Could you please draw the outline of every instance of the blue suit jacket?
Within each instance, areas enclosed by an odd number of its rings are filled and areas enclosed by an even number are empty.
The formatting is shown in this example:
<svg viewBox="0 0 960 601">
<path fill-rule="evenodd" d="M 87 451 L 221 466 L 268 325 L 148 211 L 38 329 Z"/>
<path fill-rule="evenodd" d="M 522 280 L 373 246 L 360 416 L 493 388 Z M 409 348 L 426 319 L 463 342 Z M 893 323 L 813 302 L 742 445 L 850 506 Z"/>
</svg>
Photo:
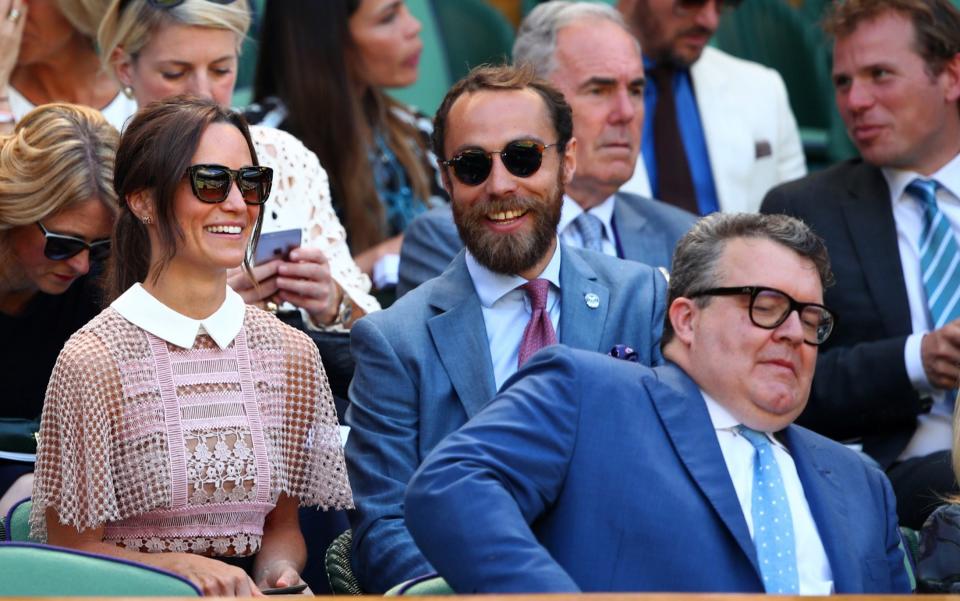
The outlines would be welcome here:
<svg viewBox="0 0 960 601">
<path fill-rule="evenodd" d="M 368 315 L 353 326 L 351 337 L 356 369 L 349 393 L 351 403 L 344 419 L 351 429 L 345 452 L 357 509 L 351 518 L 354 535 L 353 567 L 366 591 L 383 591 L 398 582 L 433 571 L 409 537 L 403 519 L 403 497 L 408 481 L 427 453 L 444 437 L 461 426 L 495 395 L 495 378 L 480 304 L 462 252 L 444 273 L 403 297 L 387 310 Z M 561 245 L 561 312 L 558 335 L 561 343 L 588 350 L 605 352 L 620 341 L 638 350 L 640 362 L 661 362 L 659 343 L 663 325 L 666 287 L 662 276 L 647 266 Z M 588 292 L 599 296 L 599 307 L 591 310 L 583 299 Z"/>
<path fill-rule="evenodd" d="M 677 242 L 690 228 L 697 219 L 695 215 L 659 201 L 624 192 L 617 192 L 613 220 L 624 259 L 641 262 L 656 267 L 670 268 L 673 250 Z M 397 294 L 401 296 L 427 280 L 440 274 L 463 247 L 449 205 L 444 205 L 423 214 L 413 221 L 405 231 L 400 260 Z"/>
<path fill-rule="evenodd" d="M 419 547 L 456 592 L 650 591 L 764 592 L 752 540 L 699 389 L 675 364 L 654 368 L 558 346 L 542 350 L 522 371 L 508 381 L 494 401 L 432 452 L 409 484 L 405 519 Z M 800 427 L 792 425 L 778 434 L 793 458 L 830 564 L 837 593 L 908 593 L 909 588 L 899 544 L 894 497 L 885 476 L 847 448 Z"/>
</svg>

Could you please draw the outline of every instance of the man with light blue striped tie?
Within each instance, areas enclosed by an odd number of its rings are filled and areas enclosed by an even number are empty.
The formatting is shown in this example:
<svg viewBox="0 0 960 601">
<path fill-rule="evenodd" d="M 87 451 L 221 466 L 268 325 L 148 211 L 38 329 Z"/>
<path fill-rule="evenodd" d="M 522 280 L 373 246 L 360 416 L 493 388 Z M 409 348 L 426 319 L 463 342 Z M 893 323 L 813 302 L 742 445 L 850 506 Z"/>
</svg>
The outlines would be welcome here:
<svg viewBox="0 0 960 601">
<path fill-rule="evenodd" d="M 786 213 L 805 220 L 825 241 L 837 268 L 837 285 L 826 292 L 826 302 L 838 311 L 842 325 L 821 352 L 809 408 L 799 422 L 836 439 L 858 444 L 885 469 L 896 491 L 900 523 L 917 529 L 945 496 L 958 492 L 949 456 L 953 438 L 952 411 L 960 369 L 960 100 L 960 13 L 950 0 L 851 0 L 841 3 L 827 25 L 835 38 L 833 75 L 839 112 L 863 159 L 848 161 L 770 191 L 760 210 Z"/>
</svg>

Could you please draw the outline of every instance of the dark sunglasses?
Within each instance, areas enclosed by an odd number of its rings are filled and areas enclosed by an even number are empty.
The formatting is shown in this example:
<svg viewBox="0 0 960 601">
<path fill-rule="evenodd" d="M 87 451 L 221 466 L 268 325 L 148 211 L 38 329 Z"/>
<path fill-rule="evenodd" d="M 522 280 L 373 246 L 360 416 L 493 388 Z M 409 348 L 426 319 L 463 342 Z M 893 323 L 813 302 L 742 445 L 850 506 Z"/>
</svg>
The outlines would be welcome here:
<svg viewBox="0 0 960 601">
<path fill-rule="evenodd" d="M 727 296 L 750 295 L 749 316 L 754 325 L 761 328 L 772 330 L 783 324 L 794 310 L 798 313 L 803 331 L 803 339 L 805 343 L 816 346 L 826 341 L 832 332 L 837 320 L 835 314 L 824 305 L 797 301 L 785 292 L 773 288 L 757 286 L 745 286 L 741 287 L 725 287 L 709 289 L 687 295 L 688 299 L 703 296 Z"/>
<path fill-rule="evenodd" d="M 186 0 L 147 0 L 147 3 L 151 6 L 158 9 L 170 9 L 182 4 Z M 236 0 L 207 0 L 207 1 L 219 4 L 231 4 Z M 118 10 L 122 12 L 131 0 L 122 0 L 119 5 Z"/>
<path fill-rule="evenodd" d="M 269 197 L 272 185 L 273 171 L 270 167 L 256 166 L 242 167 L 236 170 L 232 170 L 224 166 L 215 164 L 197 164 L 187 168 L 186 174 L 190 181 L 194 195 L 202 202 L 214 204 L 222 202 L 228 197 L 233 182 L 235 182 L 243 197 L 244 202 L 249 205 L 263 205 Z"/>
<path fill-rule="evenodd" d="M 89 250 L 89 257 L 92 262 L 99 262 L 105 260 L 110 255 L 110 239 L 93 240 L 90 244 L 78 237 L 50 232 L 41 222 L 36 222 L 45 237 L 44 255 L 49 259 L 57 261 L 68 259 L 75 256 L 85 250 Z"/>
<path fill-rule="evenodd" d="M 512 174 L 518 177 L 530 177 L 538 171 L 542 163 L 543 154 L 547 148 L 558 146 L 555 144 L 545 144 L 532 140 L 516 140 L 510 142 L 500 151 L 487 151 L 480 149 L 468 149 L 460 152 L 449 160 L 440 161 L 441 165 L 452 168 L 454 174 L 459 181 L 468 186 L 477 186 L 484 182 L 491 172 L 493 163 L 492 155 L 498 154 L 505 168 Z"/>
<path fill-rule="evenodd" d="M 709 0 L 676 0 L 675 7 L 683 11 L 693 11 L 700 10 Z M 735 9 L 738 7 L 742 0 L 716 0 L 718 11 L 726 11 Z"/>
</svg>

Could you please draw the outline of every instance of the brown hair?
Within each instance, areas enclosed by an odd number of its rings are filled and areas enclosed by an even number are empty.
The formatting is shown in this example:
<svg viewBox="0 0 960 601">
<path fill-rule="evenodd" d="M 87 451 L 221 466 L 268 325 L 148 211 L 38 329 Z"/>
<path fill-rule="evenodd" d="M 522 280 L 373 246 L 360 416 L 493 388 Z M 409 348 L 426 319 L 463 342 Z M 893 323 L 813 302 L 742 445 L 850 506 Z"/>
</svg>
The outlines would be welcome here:
<svg viewBox="0 0 960 601">
<path fill-rule="evenodd" d="M 718 213 L 701 218 L 678 242 L 674 252 L 668 290 L 667 308 L 679 297 L 687 297 L 700 291 L 721 285 L 717 279 L 718 263 L 729 240 L 740 238 L 766 239 L 779 244 L 810 260 L 815 264 L 823 289 L 833 284 L 833 277 L 828 254 L 824 241 L 802 221 L 793 217 L 778 214 L 738 213 Z M 673 338 L 674 332 L 668 311 L 665 317 L 661 342 L 661 348 Z M 704 307 L 709 301 L 709 297 L 697 297 L 695 302 Z"/>
<path fill-rule="evenodd" d="M 430 198 L 430 176 L 420 157 L 427 150 L 420 131 L 404 114 L 402 106 L 378 89 L 369 88 L 363 97 L 357 98 L 350 66 L 354 45 L 349 32 L 349 19 L 359 6 L 359 0 L 284 0 L 266 3 L 261 28 L 258 63 L 253 97 L 260 102 L 274 95 L 282 100 L 288 112 L 284 126 L 316 154 L 328 174 L 334 199 L 341 208 L 352 251 L 358 253 L 384 240 L 387 235 L 387 225 L 382 203 L 375 189 L 367 153 L 373 131 L 381 132 L 406 174 L 415 197 L 425 205 Z"/>
<path fill-rule="evenodd" d="M 132 285 L 146 279 L 150 267 L 151 251 L 149 236 L 145 227 L 125 202 L 131 194 L 148 190 L 152 192 L 155 224 L 164 250 L 156 277 L 175 255 L 183 236 L 174 212 L 174 200 L 177 189 L 207 127 L 215 123 L 230 123 L 244 135 L 254 166 L 259 164 L 246 122 L 240 114 L 222 108 L 213 101 L 193 97 L 180 96 L 153 103 L 139 110 L 126 126 L 117 151 L 114 188 L 121 201 L 121 212 L 114 229 L 112 240 L 113 252 L 108 266 L 107 303 L 111 302 Z M 259 235 L 264 213 L 261 209 L 242 264 L 249 274 L 251 261 Z"/>
<path fill-rule="evenodd" d="M 435 154 L 442 160 L 448 159 L 444 146 L 449 111 L 457 99 L 464 94 L 482 91 L 505 91 L 530 89 L 539 94 L 544 101 L 555 130 L 558 136 L 557 151 L 562 156 L 573 133 L 572 111 L 563 94 L 546 81 L 536 77 L 533 67 L 528 64 L 517 66 L 506 65 L 498 66 L 482 65 L 473 69 L 462 79 L 453 85 L 444 98 L 435 116 L 433 136 L 432 140 Z"/>
<path fill-rule="evenodd" d="M 950 0 L 845 0 L 837 3 L 824 21 L 824 28 L 833 38 L 841 38 L 851 35 L 862 23 L 873 20 L 889 12 L 898 13 L 911 21 L 914 27 L 914 48 L 924 60 L 930 75 L 935 76 L 941 73 L 946 63 L 960 53 L 960 13 Z"/>
</svg>

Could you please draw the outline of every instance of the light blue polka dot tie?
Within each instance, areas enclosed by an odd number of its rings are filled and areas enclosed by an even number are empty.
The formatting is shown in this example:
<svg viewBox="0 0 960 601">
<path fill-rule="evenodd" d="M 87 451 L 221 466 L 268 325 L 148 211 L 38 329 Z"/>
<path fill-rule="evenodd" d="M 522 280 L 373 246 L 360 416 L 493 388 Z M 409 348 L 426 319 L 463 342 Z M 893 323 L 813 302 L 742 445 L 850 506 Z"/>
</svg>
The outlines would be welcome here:
<svg viewBox="0 0 960 601">
<path fill-rule="evenodd" d="M 766 592 L 770 594 L 799 594 L 799 589 L 796 556 L 796 547 L 791 513 L 779 467 L 774 456 L 771 442 L 767 435 L 740 425 L 737 430 L 752 444 L 756 451 L 754 466 L 751 509 L 754 541 L 758 561 Z"/>
<path fill-rule="evenodd" d="M 581 236 L 583 244 L 583 248 L 598 252 L 602 252 L 602 243 L 604 231 L 602 221 L 595 216 L 584 211 L 574 220 L 574 224 Z"/>
</svg>

